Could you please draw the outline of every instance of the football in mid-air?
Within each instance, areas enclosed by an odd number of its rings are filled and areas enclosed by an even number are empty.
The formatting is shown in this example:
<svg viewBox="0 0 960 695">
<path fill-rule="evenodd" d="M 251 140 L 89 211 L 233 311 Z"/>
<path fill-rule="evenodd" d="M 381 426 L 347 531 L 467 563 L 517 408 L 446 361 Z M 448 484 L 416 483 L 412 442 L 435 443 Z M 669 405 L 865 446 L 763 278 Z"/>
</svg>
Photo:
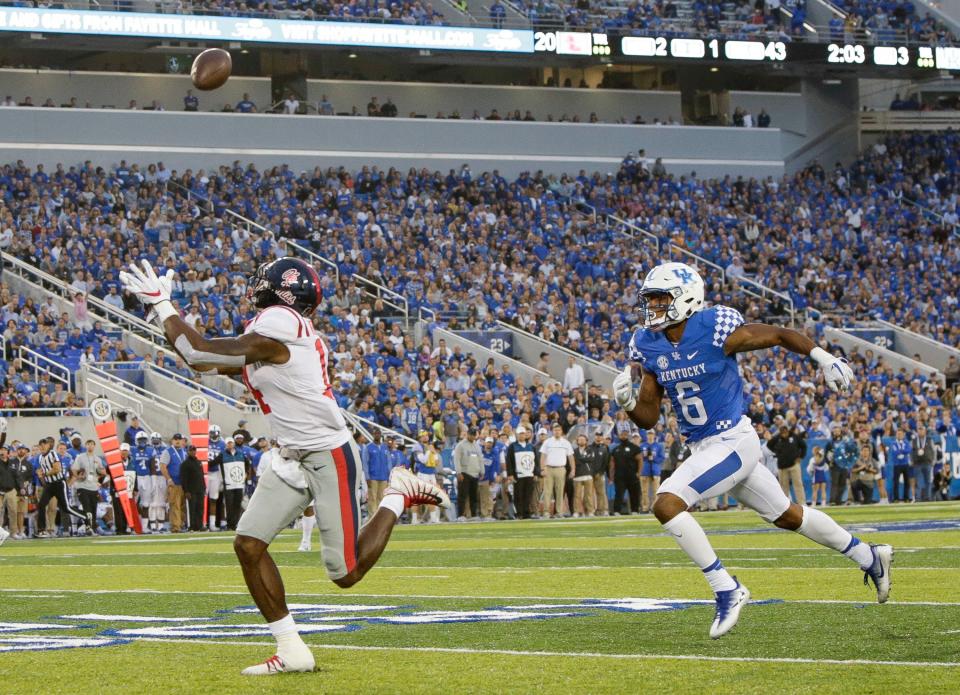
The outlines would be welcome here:
<svg viewBox="0 0 960 695">
<path fill-rule="evenodd" d="M 191 70 L 191 78 L 194 86 L 199 90 L 208 91 L 216 89 L 222 86 L 230 76 L 232 67 L 232 60 L 229 52 L 219 48 L 213 48 L 202 51 L 194 60 Z"/>
</svg>

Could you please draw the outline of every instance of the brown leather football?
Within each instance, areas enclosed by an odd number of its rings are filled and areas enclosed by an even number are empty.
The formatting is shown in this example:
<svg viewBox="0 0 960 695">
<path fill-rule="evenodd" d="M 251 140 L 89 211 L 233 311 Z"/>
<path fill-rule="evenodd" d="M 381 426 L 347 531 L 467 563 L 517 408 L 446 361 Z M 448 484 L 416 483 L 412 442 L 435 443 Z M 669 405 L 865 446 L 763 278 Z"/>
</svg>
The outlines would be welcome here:
<svg viewBox="0 0 960 695">
<path fill-rule="evenodd" d="M 194 60 L 191 70 L 191 78 L 194 86 L 200 90 L 207 91 L 217 89 L 225 83 L 231 74 L 232 60 L 228 51 L 218 48 L 212 48 L 203 51 Z"/>
</svg>

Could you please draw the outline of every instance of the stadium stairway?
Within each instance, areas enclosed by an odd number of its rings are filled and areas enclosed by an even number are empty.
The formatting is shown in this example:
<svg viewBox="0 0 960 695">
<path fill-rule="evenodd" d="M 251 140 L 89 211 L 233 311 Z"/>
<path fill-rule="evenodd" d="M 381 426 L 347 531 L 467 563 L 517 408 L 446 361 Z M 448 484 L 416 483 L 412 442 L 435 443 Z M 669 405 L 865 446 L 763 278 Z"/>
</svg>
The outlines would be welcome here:
<svg viewBox="0 0 960 695">
<path fill-rule="evenodd" d="M 790 325 L 794 326 L 799 319 L 793 300 L 789 295 L 745 277 L 733 279 L 727 277 L 725 269 L 701 256 L 672 243 L 666 244 L 653 233 L 610 213 L 604 215 L 603 222 L 608 227 L 633 238 L 639 243 L 652 244 L 657 257 L 665 261 L 670 260 L 691 263 L 695 266 L 705 266 L 718 275 L 725 286 L 734 284 L 746 294 L 768 305 L 779 303 L 786 308 Z"/>
<path fill-rule="evenodd" d="M 159 352 L 173 354 L 162 331 L 156 326 L 122 309 L 118 309 L 96 297 L 86 295 L 87 307 L 92 321 L 100 321 L 109 334 L 120 338 L 124 346 L 139 357 L 154 356 Z M 52 297 L 60 310 L 73 313 L 73 297 L 78 291 L 62 280 L 18 258 L 5 255 L 5 281 L 18 292 L 31 295 L 37 298 Z M 245 388 L 240 382 L 222 375 L 197 375 L 201 382 L 198 388 L 208 389 L 230 399 L 238 399 L 246 393 Z M 78 351 L 66 350 L 63 365 L 74 374 L 80 367 Z"/>
<path fill-rule="evenodd" d="M 876 346 L 900 355 L 914 362 L 918 362 L 942 372 L 947 366 L 950 357 L 960 358 L 960 349 L 948 345 L 885 320 L 879 319 L 860 323 L 855 326 L 844 326 L 839 330 L 866 340 Z"/>
</svg>

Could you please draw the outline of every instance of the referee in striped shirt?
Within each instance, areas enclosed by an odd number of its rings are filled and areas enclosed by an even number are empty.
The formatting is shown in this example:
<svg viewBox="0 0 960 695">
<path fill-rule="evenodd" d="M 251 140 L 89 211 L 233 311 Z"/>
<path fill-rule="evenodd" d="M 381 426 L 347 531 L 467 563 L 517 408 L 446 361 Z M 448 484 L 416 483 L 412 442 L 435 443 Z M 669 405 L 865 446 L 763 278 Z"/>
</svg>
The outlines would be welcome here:
<svg viewBox="0 0 960 695">
<path fill-rule="evenodd" d="M 46 531 L 47 525 L 47 506 L 51 499 L 56 499 L 61 514 L 68 514 L 77 518 L 83 522 L 93 523 L 81 511 L 70 506 L 67 500 L 67 474 L 58 455 L 53 449 L 54 440 L 51 436 L 39 441 L 40 453 L 37 474 L 43 485 L 42 492 L 38 505 L 38 522 L 39 530 L 38 537 L 50 537 L 50 533 Z"/>
</svg>

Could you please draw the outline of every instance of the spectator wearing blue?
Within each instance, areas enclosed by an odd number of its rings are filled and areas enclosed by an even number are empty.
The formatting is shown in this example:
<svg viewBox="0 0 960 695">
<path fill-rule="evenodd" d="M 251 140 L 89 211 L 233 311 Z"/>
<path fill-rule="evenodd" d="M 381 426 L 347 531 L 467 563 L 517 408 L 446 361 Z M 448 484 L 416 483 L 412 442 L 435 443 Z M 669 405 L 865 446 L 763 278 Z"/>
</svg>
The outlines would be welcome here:
<svg viewBox="0 0 960 695">
<path fill-rule="evenodd" d="M 849 483 L 852 469 L 858 457 L 858 448 L 850 432 L 843 436 L 840 426 L 835 424 L 831 431 L 831 439 L 824 448 L 825 459 L 830 468 L 830 489 L 831 497 L 830 502 L 833 506 L 842 504 L 844 495 Z"/>
<path fill-rule="evenodd" d="M 184 111 L 191 112 L 196 112 L 199 108 L 199 99 L 194 95 L 192 90 L 188 90 L 186 95 L 183 100 L 184 106 Z"/>
<path fill-rule="evenodd" d="M 893 502 L 903 501 L 907 500 L 909 482 L 911 478 L 911 456 L 912 448 L 910 443 L 906 438 L 902 424 L 896 430 L 894 441 L 887 446 L 886 456 L 888 461 L 892 462 L 893 468 L 892 484 Z"/>
<path fill-rule="evenodd" d="M 416 437 L 420 431 L 424 430 L 423 418 L 415 397 L 409 396 L 403 399 L 403 407 L 401 413 L 401 425 L 405 434 L 411 437 Z"/>
<path fill-rule="evenodd" d="M 243 93 L 242 98 L 235 106 L 235 111 L 241 113 L 257 113 L 257 106 L 250 98 L 248 93 Z"/>
<path fill-rule="evenodd" d="M 488 436 L 485 439 L 481 450 L 484 466 L 483 474 L 478 484 L 478 491 L 480 514 L 482 520 L 492 520 L 493 501 L 491 488 L 498 478 L 500 469 L 500 459 L 494 438 Z"/>
<path fill-rule="evenodd" d="M 374 428 L 372 432 L 372 441 L 365 446 L 362 451 L 362 459 L 365 470 L 368 486 L 368 511 L 371 516 L 376 513 L 386 488 L 392 466 L 387 446 L 382 442 L 382 434 L 380 428 Z"/>
<path fill-rule="evenodd" d="M 387 435 L 386 439 L 387 445 L 387 453 L 391 469 L 399 467 L 410 468 L 410 463 L 404 450 L 402 441 L 398 437 L 391 435 Z"/>
<path fill-rule="evenodd" d="M 132 447 L 134 446 L 137 434 L 143 429 L 138 416 L 134 415 L 131 419 L 129 427 L 125 430 L 123 441 Z"/>
<path fill-rule="evenodd" d="M 646 440 L 641 445 L 642 464 L 640 474 L 641 498 L 641 511 L 645 513 L 650 510 L 657 493 L 661 469 L 665 456 L 663 444 L 657 440 L 657 434 L 655 430 L 646 430 Z"/>
<path fill-rule="evenodd" d="M 911 483 L 911 495 L 913 499 L 923 501 L 932 501 L 932 487 L 933 466 L 936 456 L 933 438 L 928 435 L 927 427 L 920 424 L 911 444 L 911 462 L 912 466 Z"/>
<path fill-rule="evenodd" d="M 501 0 L 494 0 L 490 7 L 489 14 L 494 27 L 498 29 L 503 27 L 506 16 L 506 10 Z"/>
<path fill-rule="evenodd" d="M 185 503 L 181 477 L 181 469 L 187 455 L 185 438 L 181 433 L 175 433 L 171 439 L 171 444 L 164 449 L 160 455 L 160 463 L 161 471 L 167 485 L 167 498 L 169 509 L 170 532 L 179 533 L 184 529 Z"/>
</svg>

